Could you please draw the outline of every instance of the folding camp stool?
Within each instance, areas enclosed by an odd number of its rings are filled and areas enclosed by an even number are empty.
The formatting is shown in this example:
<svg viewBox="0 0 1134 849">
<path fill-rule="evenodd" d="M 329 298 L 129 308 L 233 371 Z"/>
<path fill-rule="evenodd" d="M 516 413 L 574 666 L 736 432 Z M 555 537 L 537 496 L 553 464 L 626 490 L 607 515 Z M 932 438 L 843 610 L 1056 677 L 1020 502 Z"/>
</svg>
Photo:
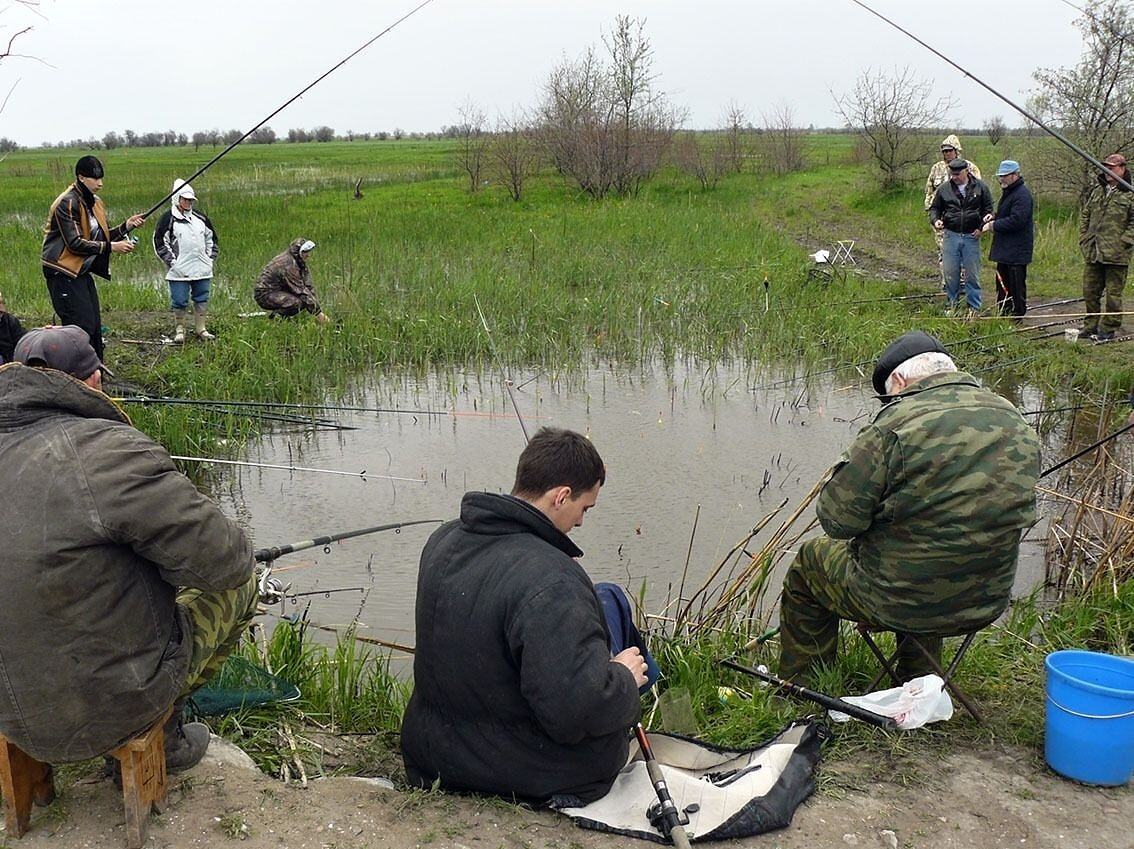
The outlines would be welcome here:
<svg viewBox="0 0 1134 849">
<path fill-rule="evenodd" d="M 167 793 L 163 727 L 172 712 L 171 708 L 148 729 L 108 754 L 121 765 L 127 849 L 141 849 L 146 840 L 150 810 L 161 813 L 165 806 Z M 43 806 L 51 804 L 55 798 L 52 767 L 33 758 L 0 734 L 0 794 L 2 792 L 7 834 L 20 839 L 29 829 L 32 804 Z"/>
<path fill-rule="evenodd" d="M 895 687 L 905 683 L 897 676 L 896 665 L 899 651 L 906 641 L 912 641 L 933 669 L 936 674 L 942 678 L 945 687 L 979 723 L 983 723 L 983 718 L 977 705 L 953 680 L 955 673 L 978 633 L 986 626 L 967 632 L 943 634 L 929 634 L 895 633 L 897 644 L 893 653 L 887 658 L 872 637 L 872 633 L 894 630 L 859 622 L 856 627 L 870 651 L 883 667 L 868 688 L 868 692 L 873 692 L 885 677 L 889 677 Z M 918 637 L 943 639 L 942 651 L 944 660 L 944 640 L 953 637 L 963 637 L 946 668 L 942 668 L 941 662 L 926 649 Z"/>
<path fill-rule="evenodd" d="M 834 243 L 835 247 L 831 260 L 832 265 L 851 266 L 858 266 L 853 254 L 853 250 L 856 243 L 855 240 L 839 240 Z"/>
</svg>

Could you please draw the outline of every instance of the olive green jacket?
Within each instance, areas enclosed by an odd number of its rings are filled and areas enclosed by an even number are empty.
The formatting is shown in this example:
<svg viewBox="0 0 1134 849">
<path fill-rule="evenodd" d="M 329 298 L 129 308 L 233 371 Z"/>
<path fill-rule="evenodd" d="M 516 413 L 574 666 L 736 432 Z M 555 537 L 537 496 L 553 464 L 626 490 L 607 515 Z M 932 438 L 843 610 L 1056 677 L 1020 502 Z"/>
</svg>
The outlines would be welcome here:
<svg viewBox="0 0 1134 849">
<path fill-rule="evenodd" d="M 878 624 L 912 631 L 970 630 L 991 621 L 1007 607 L 1014 579 L 1021 531 L 1036 521 L 1035 488 L 1039 473 L 1040 445 L 1037 436 L 1013 405 L 963 372 L 939 373 L 916 381 L 880 411 L 858 435 L 819 494 L 817 517 L 830 537 L 847 540 L 856 567 L 849 590 L 863 606 L 878 611 Z"/>
<path fill-rule="evenodd" d="M 1134 244 L 1134 194 L 1120 187 L 1116 187 L 1108 194 L 1104 186 L 1099 185 L 1092 190 L 1080 212 L 1079 241 L 1085 262 L 1113 265 L 1129 265 Z"/>
</svg>

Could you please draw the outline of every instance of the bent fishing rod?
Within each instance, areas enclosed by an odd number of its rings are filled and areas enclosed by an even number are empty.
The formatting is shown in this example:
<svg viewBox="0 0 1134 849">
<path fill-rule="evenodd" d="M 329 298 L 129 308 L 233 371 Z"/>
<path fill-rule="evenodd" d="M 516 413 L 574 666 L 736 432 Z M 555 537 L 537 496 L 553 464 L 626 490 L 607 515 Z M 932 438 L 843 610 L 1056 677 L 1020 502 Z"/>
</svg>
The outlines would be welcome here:
<svg viewBox="0 0 1134 849">
<path fill-rule="evenodd" d="M 303 88 L 216 155 L 183 182 L 189 183 L 203 174 L 217 162 L 278 114 L 331 74 L 403 22 L 434 1 L 424 0 L 421 3 L 386 27 Z M 141 216 L 146 219 L 172 199 L 177 189 L 173 189 Z"/>
<path fill-rule="evenodd" d="M 1113 177 L 1116 182 L 1130 191 L 1134 191 L 1134 185 L 1110 171 L 1102 162 L 1047 124 L 1038 117 L 998 91 L 968 70 L 920 38 L 860 0 L 850 0 L 855 4 L 913 40 L 934 54 L 972 80 L 1074 152 L 1089 163 L 1103 175 Z"/>
</svg>

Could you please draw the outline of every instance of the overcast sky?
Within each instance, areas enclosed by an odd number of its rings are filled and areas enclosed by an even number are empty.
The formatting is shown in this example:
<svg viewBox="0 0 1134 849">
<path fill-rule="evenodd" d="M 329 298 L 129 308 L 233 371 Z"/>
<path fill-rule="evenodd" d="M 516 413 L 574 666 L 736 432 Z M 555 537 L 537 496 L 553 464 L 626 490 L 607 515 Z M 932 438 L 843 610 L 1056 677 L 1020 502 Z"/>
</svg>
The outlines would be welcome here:
<svg viewBox="0 0 1134 849">
<path fill-rule="evenodd" d="M 800 125 L 839 126 L 830 91 L 844 92 L 865 67 L 889 69 L 907 65 L 934 82 L 937 95 L 952 93 L 960 103 L 953 115 L 955 126 L 977 126 L 996 114 L 1017 125 L 1013 111 L 943 61 L 847 0 L 434 0 L 269 122 L 281 136 L 291 127 L 332 126 L 337 131 L 434 130 L 457 121 L 459 105 L 469 97 L 491 117 L 537 102 L 541 82 L 554 65 L 598 42 L 619 12 L 646 19 L 661 87 L 675 104 L 688 109 L 690 127 L 716 127 L 730 100 L 743 107 L 754 122 L 778 103 L 790 103 Z M 37 17 L 9 0 L 0 0 L 0 46 L 25 25 L 35 26 L 13 48 L 40 60 L 10 58 L 0 63 L 0 100 L 19 79 L 0 118 L 0 134 L 29 145 L 119 131 L 248 129 L 333 64 L 416 5 L 416 0 L 205 0 L 114 4 L 101 0 L 40 0 Z M 875 0 L 871 4 L 1019 103 L 1026 98 L 1036 66 L 1073 66 L 1081 51 L 1080 33 L 1071 25 L 1077 13 L 1060 0 L 948 0 Z"/>
</svg>

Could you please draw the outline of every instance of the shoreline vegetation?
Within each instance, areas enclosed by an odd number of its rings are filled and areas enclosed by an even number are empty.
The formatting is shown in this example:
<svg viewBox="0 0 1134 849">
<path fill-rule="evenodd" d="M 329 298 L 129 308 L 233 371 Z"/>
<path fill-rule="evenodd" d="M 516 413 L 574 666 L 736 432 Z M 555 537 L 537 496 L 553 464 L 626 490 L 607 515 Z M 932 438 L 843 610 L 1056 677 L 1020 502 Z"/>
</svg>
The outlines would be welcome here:
<svg viewBox="0 0 1134 849">
<path fill-rule="evenodd" d="M 159 344 L 173 330 L 163 273 L 149 245 L 154 220 L 139 232 L 139 251 L 116 261 L 113 281 L 99 286 L 108 338 L 107 362 L 123 381 L 158 396 L 315 404 L 350 403 L 355 382 L 466 368 L 489 375 L 513 365 L 569 371 L 597 360 L 622 368 L 683 358 L 745 361 L 791 396 L 815 374 L 869 361 L 898 334 L 917 326 L 941 337 L 963 366 L 1012 395 L 1022 386 L 1046 408 L 1084 405 L 1084 423 L 1044 417 L 1041 431 L 1107 434 L 1128 412 L 1116 402 L 1134 383 L 1131 343 L 1069 345 L 986 314 L 968 322 L 944 316 L 932 239 L 922 208 L 924 175 L 900 192 L 884 192 L 856 156 L 851 135 L 807 136 L 804 170 L 783 175 L 750 170 L 722 177 L 712 190 L 668 168 L 633 197 L 590 200 L 549 171 L 532 177 L 519 203 L 494 186 L 470 194 L 452 141 L 265 145 L 236 149 L 195 185 L 202 208 L 217 225 L 221 248 L 211 307 L 215 343 Z M 959 673 L 962 684 L 985 710 L 985 726 L 962 715 L 913 735 L 891 734 L 853 723 L 837 728 L 825 759 L 854 769 L 821 771 L 820 785 L 831 793 L 879 776 L 911 781 L 926 753 L 966 746 L 1024 745 L 1042 762 L 1043 657 L 1069 646 L 1134 655 L 1134 556 L 1128 447 L 1108 446 L 1124 458 L 1126 475 L 1115 473 L 1116 455 L 1050 485 L 1062 493 L 1060 551 L 1046 582 L 1058 591 L 1017 601 L 1005 621 L 983 632 Z M 231 714 L 215 727 L 251 753 L 266 772 L 289 778 L 326 771 L 400 776 L 397 733 L 409 686 L 390 671 L 390 653 L 341 634 L 334 646 L 319 643 L 301 623 L 278 626 L 240 651 L 300 688 L 301 701 Z M 650 622 L 654 650 L 667 677 L 661 702 L 644 704 L 655 725 L 697 733 L 714 743 L 736 746 L 759 742 L 812 707 L 784 700 L 716 665 L 727 655 L 775 665 L 774 639 L 747 653 L 744 646 L 766 630 L 762 619 L 747 616 L 748 602 L 779 589 L 762 585 L 772 554 L 723 572 L 714 599 L 733 593 L 733 604 L 699 604 L 685 597 Z M 52 319 L 38 258 L 42 223 L 51 200 L 70 182 L 75 151 L 40 150 L 11 152 L 0 163 L 0 248 L 7 305 L 28 328 Z M 129 404 L 132 421 L 175 454 L 233 457 L 270 422 L 213 407 Z M 274 322 L 253 315 L 252 284 L 261 266 L 298 236 L 314 239 L 313 280 L 333 324 Z M 106 198 L 114 222 L 149 206 L 177 176 L 185 176 L 212 154 L 190 148 L 105 150 Z M 1061 301 L 1081 294 L 1074 210 L 1037 194 L 1036 258 L 1028 273 L 1031 303 Z M 821 674 L 819 688 L 838 695 L 862 691 L 872 677 L 872 660 L 859 640 L 848 635 L 838 666 Z M 1007 137 L 994 147 L 984 139 L 966 139 L 966 151 L 989 174 L 1004 157 L 1028 163 L 1027 140 Z M 808 278 L 813 251 L 853 238 L 857 263 L 825 281 Z M 358 738 L 348 757 L 330 759 L 321 741 L 332 735 Z M 985 303 L 994 302 L 991 264 L 983 264 Z M 1096 539 L 1106 539 L 1106 569 L 1097 568 Z M 493 336 L 487 338 L 474 303 L 482 303 Z M 1083 311 L 1081 302 L 1054 309 L 1060 316 Z M 1097 506 L 1120 515 L 1098 525 Z"/>
</svg>

